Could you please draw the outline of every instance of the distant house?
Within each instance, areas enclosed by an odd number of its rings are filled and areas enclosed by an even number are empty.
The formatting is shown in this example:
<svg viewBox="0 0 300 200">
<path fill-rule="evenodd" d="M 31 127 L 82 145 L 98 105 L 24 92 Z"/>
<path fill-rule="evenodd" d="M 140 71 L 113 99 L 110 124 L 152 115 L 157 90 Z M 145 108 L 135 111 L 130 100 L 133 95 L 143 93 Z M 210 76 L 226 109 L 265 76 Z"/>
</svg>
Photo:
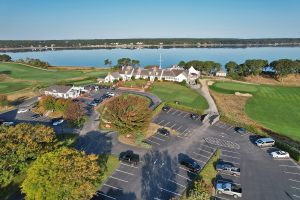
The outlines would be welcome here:
<svg viewBox="0 0 300 200">
<path fill-rule="evenodd" d="M 80 92 L 83 91 L 84 91 L 84 87 L 65 86 L 63 86 L 65 85 L 54 85 L 49 87 L 45 89 L 44 90 L 44 94 L 52 96 L 56 98 L 62 98 L 66 99 L 71 98 L 76 98 L 80 96 Z"/>
<path fill-rule="evenodd" d="M 104 78 L 104 82 L 108 83 L 109 82 L 114 82 L 115 80 L 119 80 L 121 77 L 119 73 L 120 72 L 111 72 L 113 73 L 108 73 L 108 75 Z"/>
<path fill-rule="evenodd" d="M 161 69 L 158 67 L 150 67 L 146 69 L 140 68 L 136 68 L 129 66 L 125 67 L 121 67 L 123 68 L 118 72 L 109 73 L 105 78 L 105 82 L 113 82 L 114 80 L 118 80 L 122 78 L 123 81 L 131 80 L 133 76 L 136 79 L 148 79 L 148 77 L 150 81 L 154 81 L 155 79 L 159 80 L 163 80 L 179 82 L 185 81 L 189 83 L 196 81 L 194 80 L 200 77 L 200 72 L 196 70 L 192 67 L 188 70 L 186 70 L 180 67 L 176 66 L 170 67 L 172 68 Z"/>
<path fill-rule="evenodd" d="M 215 76 L 220 77 L 226 77 L 227 75 L 227 73 L 225 71 L 221 70 L 216 72 L 215 71 Z"/>
</svg>

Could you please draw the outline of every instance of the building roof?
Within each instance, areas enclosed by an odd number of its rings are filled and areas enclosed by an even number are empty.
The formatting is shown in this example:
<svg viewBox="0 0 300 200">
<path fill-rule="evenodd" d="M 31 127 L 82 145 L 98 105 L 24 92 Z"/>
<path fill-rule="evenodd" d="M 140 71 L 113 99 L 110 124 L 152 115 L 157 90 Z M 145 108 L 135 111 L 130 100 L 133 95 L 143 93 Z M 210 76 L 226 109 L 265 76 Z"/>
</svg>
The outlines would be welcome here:
<svg viewBox="0 0 300 200">
<path fill-rule="evenodd" d="M 114 78 L 119 78 L 120 76 L 119 72 L 113 72 L 109 74 Z"/>
<path fill-rule="evenodd" d="M 54 93 L 67 93 L 72 87 L 73 86 L 58 85 L 52 85 L 54 86 L 50 86 L 44 90 L 46 91 Z"/>
</svg>

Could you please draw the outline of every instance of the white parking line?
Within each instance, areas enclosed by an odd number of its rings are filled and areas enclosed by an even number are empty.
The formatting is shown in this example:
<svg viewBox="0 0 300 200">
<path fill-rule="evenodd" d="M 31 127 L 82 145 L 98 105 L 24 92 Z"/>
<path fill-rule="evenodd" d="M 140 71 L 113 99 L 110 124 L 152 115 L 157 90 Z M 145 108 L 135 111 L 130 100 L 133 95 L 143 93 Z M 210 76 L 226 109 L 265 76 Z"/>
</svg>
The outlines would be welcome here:
<svg viewBox="0 0 300 200">
<path fill-rule="evenodd" d="M 138 169 L 139 168 L 134 166 L 121 162 L 120 163 L 120 164 L 126 166 Z"/>
<path fill-rule="evenodd" d="M 175 115 L 175 113 L 180 112 L 177 110 L 174 112 L 170 114 Z"/>
<path fill-rule="evenodd" d="M 183 118 L 187 117 L 189 114 L 188 112 L 187 114 L 183 116 Z"/>
<path fill-rule="evenodd" d="M 239 163 L 226 160 L 223 159 L 224 163 L 225 162 L 231 163 L 237 165 L 241 165 Z"/>
<path fill-rule="evenodd" d="M 290 181 L 296 182 L 300 183 L 300 181 L 292 179 L 287 179 Z"/>
<path fill-rule="evenodd" d="M 167 180 L 174 183 L 175 183 L 175 184 L 180 186 L 184 188 L 185 189 L 187 187 L 183 185 L 178 183 L 177 182 L 170 179 Z"/>
<path fill-rule="evenodd" d="M 179 126 L 176 130 L 177 132 L 182 126 L 183 125 Z"/>
<path fill-rule="evenodd" d="M 192 173 L 193 174 L 198 175 L 198 174 L 191 171 L 185 168 L 181 167 L 179 167 L 179 168 L 188 172 L 188 173 Z"/>
<path fill-rule="evenodd" d="M 294 195 L 293 194 L 294 197 L 299 198 L 300 198 L 300 196 Z"/>
<path fill-rule="evenodd" d="M 170 128 L 172 129 L 175 125 L 176 127 L 176 123 L 174 123 Z"/>
<path fill-rule="evenodd" d="M 160 189 L 168 192 L 174 194 L 178 196 L 180 196 L 182 195 L 175 192 L 173 192 L 171 191 L 160 187 Z"/>
<path fill-rule="evenodd" d="M 128 181 L 121 179 L 111 176 L 109 177 L 113 179 L 114 179 L 125 182 L 129 182 Z"/>
<path fill-rule="evenodd" d="M 200 145 L 214 150 L 215 150 L 215 148 L 202 144 Z"/>
<path fill-rule="evenodd" d="M 278 165 L 281 167 L 288 167 L 295 168 L 299 168 L 299 166 L 297 165 Z"/>
<path fill-rule="evenodd" d="M 168 113 L 173 110 L 172 108 L 168 111 L 166 112 Z"/>
<path fill-rule="evenodd" d="M 158 123 L 160 125 L 166 120 L 162 120 Z"/>
<path fill-rule="evenodd" d="M 233 156 L 225 155 L 222 153 L 221 156 L 228 157 L 236 159 L 240 159 L 241 158 Z"/>
<path fill-rule="evenodd" d="M 201 162 L 205 164 L 207 162 L 197 159 L 194 158 L 194 157 L 190 157 L 193 159 L 199 162 Z"/>
<path fill-rule="evenodd" d="M 238 152 L 230 151 L 228 150 L 221 149 L 222 153 L 223 151 L 226 152 L 232 153 L 241 154 Z"/>
<path fill-rule="evenodd" d="M 111 199 L 115 199 L 113 200 L 117 199 L 113 197 L 100 192 L 97 192 L 98 195 L 101 195 L 107 197 Z"/>
<path fill-rule="evenodd" d="M 300 173 L 296 173 L 292 172 L 283 171 L 284 173 L 291 174 L 300 175 Z"/>
<path fill-rule="evenodd" d="M 127 172 L 122 170 L 116 169 L 116 171 L 130 175 L 134 176 L 134 174 Z"/>
<path fill-rule="evenodd" d="M 104 183 L 103 185 L 109 187 L 119 190 L 124 190 L 121 188 L 117 188 L 119 187 L 112 186 L 108 184 Z"/>
<path fill-rule="evenodd" d="M 289 186 L 292 188 L 298 190 L 300 190 L 300 188 L 292 186 Z"/>
<path fill-rule="evenodd" d="M 150 136 L 161 141 L 167 141 L 165 140 L 153 135 L 154 136 Z"/>
<path fill-rule="evenodd" d="M 149 139 L 148 137 L 146 140 L 147 141 L 149 141 L 155 144 L 160 145 L 160 143 L 154 141 Z"/>
<path fill-rule="evenodd" d="M 205 156 L 204 155 L 194 152 L 192 152 L 196 155 L 201 156 L 206 158 L 209 159 L 211 157 Z"/>
<path fill-rule="evenodd" d="M 184 176 L 180 174 L 174 173 L 177 175 L 180 177 L 181 177 L 187 180 L 192 181 L 192 180 L 187 177 Z"/>
<path fill-rule="evenodd" d="M 233 128 L 233 126 L 229 126 L 226 130 L 231 130 L 229 129 Z"/>
<path fill-rule="evenodd" d="M 154 200 L 162 200 L 160 199 L 156 197 L 155 196 Z"/>
<path fill-rule="evenodd" d="M 164 126 L 166 126 L 171 122 L 166 122 L 168 123 L 164 124 Z"/>
<path fill-rule="evenodd" d="M 185 137 L 190 133 L 192 132 L 189 130 L 184 134 Z"/>
<path fill-rule="evenodd" d="M 177 114 L 177 116 L 179 116 L 184 112 L 179 112 L 181 113 Z"/>
<path fill-rule="evenodd" d="M 210 154 L 214 152 L 210 151 L 212 152 L 199 148 L 198 148 L 198 150 L 203 151 Z"/>
</svg>

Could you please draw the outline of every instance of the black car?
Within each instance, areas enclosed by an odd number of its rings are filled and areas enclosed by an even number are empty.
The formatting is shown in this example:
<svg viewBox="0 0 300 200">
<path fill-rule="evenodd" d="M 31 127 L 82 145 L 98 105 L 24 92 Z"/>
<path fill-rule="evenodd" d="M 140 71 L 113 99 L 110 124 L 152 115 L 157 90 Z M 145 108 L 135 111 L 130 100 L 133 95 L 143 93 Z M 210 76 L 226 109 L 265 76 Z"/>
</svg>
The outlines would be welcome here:
<svg viewBox="0 0 300 200">
<path fill-rule="evenodd" d="M 138 154 L 134 154 L 134 152 L 130 150 L 128 150 L 128 151 L 120 153 L 119 158 L 119 160 L 130 164 L 137 165 L 139 161 L 139 156 Z"/>
<path fill-rule="evenodd" d="M 95 97 L 94 102 L 98 104 L 101 102 L 101 99 L 97 98 L 96 99 Z"/>
<path fill-rule="evenodd" d="M 180 164 L 183 165 L 191 171 L 197 173 L 201 170 L 201 168 L 199 164 L 194 160 L 190 158 L 189 159 L 185 159 L 180 161 Z"/>
<path fill-rule="evenodd" d="M 170 107 L 169 106 L 165 106 L 161 109 L 164 111 L 165 111 L 165 112 L 170 110 Z"/>
<path fill-rule="evenodd" d="M 34 116 L 33 114 L 31 118 L 34 119 L 40 118 L 42 115 L 40 114 L 34 114 Z"/>
<path fill-rule="evenodd" d="M 194 113 L 193 113 L 190 115 L 191 119 L 195 120 L 199 118 L 199 115 Z"/>
<path fill-rule="evenodd" d="M 170 134 L 170 133 L 167 129 L 163 128 L 159 128 L 157 131 L 157 133 L 158 133 L 165 136 L 169 136 Z"/>
<path fill-rule="evenodd" d="M 246 133 L 246 129 L 242 127 L 236 127 L 235 130 L 237 133 L 244 134 Z"/>
</svg>

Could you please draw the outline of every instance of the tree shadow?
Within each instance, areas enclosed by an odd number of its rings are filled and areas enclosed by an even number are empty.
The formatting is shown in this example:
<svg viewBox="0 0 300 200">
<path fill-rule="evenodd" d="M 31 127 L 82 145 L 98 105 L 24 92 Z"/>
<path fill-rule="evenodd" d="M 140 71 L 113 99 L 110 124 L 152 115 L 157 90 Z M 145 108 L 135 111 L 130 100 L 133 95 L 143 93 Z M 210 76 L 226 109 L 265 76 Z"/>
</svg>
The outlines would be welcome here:
<svg viewBox="0 0 300 200">
<path fill-rule="evenodd" d="M 121 197 L 122 200 L 135 200 L 136 198 L 136 197 L 135 193 L 132 192 L 126 193 L 121 190 L 110 189 L 107 193 L 102 193 L 104 192 L 99 191 L 95 194 L 91 200 L 97 200 L 110 199 L 114 196 Z M 107 196 L 111 196 L 110 198 Z"/>
<path fill-rule="evenodd" d="M 4 187 L 0 187 L 0 199 L 13 200 L 20 200 L 24 199 L 24 194 L 21 193 L 20 185 L 13 182 L 11 182 L 11 183 Z"/>
<path fill-rule="evenodd" d="M 82 136 L 79 136 L 75 144 L 75 148 L 86 152 L 86 154 L 109 154 L 111 153 L 112 145 L 112 140 L 113 140 L 112 136 L 105 133 L 102 133 L 98 131 L 91 131 Z"/>
<path fill-rule="evenodd" d="M 24 96 L 20 96 L 22 97 L 19 97 L 16 99 L 10 102 L 11 105 L 16 106 L 17 106 L 25 102 L 27 98 Z"/>
<path fill-rule="evenodd" d="M 172 159 L 168 152 L 169 151 L 160 152 L 156 150 L 152 150 L 143 156 L 144 164 L 142 167 L 141 172 L 142 177 L 141 184 L 141 195 L 142 199 L 147 200 L 152 200 L 156 198 L 163 199 L 170 199 L 175 196 L 171 192 L 167 193 L 168 196 L 161 197 L 162 193 L 162 188 L 172 191 L 176 192 L 177 188 L 176 180 L 177 164 L 177 159 Z"/>
<path fill-rule="evenodd" d="M 0 74 L 10 75 L 12 72 L 10 70 L 6 70 L 4 71 L 0 71 Z"/>
</svg>

